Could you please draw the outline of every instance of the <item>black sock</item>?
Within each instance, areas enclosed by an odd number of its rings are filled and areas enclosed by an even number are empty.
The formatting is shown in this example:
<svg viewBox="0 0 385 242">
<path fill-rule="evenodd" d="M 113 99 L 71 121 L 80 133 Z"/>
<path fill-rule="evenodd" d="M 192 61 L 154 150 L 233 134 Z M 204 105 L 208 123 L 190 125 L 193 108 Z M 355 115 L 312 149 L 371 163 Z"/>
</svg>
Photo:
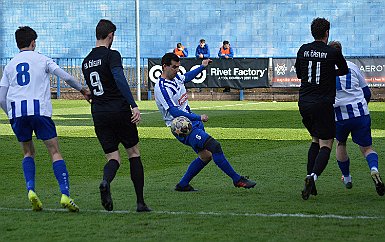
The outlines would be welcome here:
<svg viewBox="0 0 385 242">
<path fill-rule="evenodd" d="M 331 149 L 325 146 L 323 147 L 321 147 L 319 153 L 316 158 L 314 167 L 313 172 L 318 176 L 320 176 L 322 172 L 323 172 L 327 165 L 330 157 Z"/>
<path fill-rule="evenodd" d="M 316 158 L 319 153 L 320 149 L 319 143 L 312 142 L 308 152 L 308 156 L 307 171 L 307 175 L 310 175 L 313 171 L 314 166 Z"/>
<path fill-rule="evenodd" d="M 120 165 L 118 161 L 114 159 L 111 159 L 106 163 L 104 167 L 103 180 L 105 180 L 109 183 L 111 183 L 115 176 L 117 171 L 118 170 Z"/>
<path fill-rule="evenodd" d="M 133 158 L 129 158 L 130 164 L 130 169 L 131 179 L 134 185 L 135 190 L 137 198 L 137 203 L 141 203 L 144 204 L 143 190 L 144 184 L 144 171 L 142 163 L 140 157 L 131 157 Z"/>
</svg>

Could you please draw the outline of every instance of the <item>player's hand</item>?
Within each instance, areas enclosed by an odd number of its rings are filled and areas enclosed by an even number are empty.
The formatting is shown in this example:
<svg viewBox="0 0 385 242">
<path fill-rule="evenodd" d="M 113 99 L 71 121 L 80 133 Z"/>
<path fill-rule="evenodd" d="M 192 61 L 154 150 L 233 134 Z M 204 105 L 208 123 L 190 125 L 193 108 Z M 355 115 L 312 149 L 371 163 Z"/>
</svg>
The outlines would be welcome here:
<svg viewBox="0 0 385 242">
<path fill-rule="evenodd" d="M 202 61 L 202 65 L 205 67 L 207 67 L 207 65 L 208 65 L 213 61 L 210 59 L 206 59 Z"/>
<path fill-rule="evenodd" d="M 203 54 L 199 54 L 199 58 L 203 59 L 201 58 L 203 58 Z"/>
<path fill-rule="evenodd" d="M 91 103 L 91 93 L 88 89 L 82 88 L 80 92 L 81 92 L 87 102 Z"/>
<path fill-rule="evenodd" d="M 208 121 L 208 116 L 206 114 L 202 114 L 201 117 L 201 121 L 206 122 Z"/>
<path fill-rule="evenodd" d="M 131 122 L 135 124 L 138 124 L 140 122 L 141 118 L 140 112 L 138 108 L 139 107 L 136 107 L 132 109 L 132 113 Z"/>
</svg>

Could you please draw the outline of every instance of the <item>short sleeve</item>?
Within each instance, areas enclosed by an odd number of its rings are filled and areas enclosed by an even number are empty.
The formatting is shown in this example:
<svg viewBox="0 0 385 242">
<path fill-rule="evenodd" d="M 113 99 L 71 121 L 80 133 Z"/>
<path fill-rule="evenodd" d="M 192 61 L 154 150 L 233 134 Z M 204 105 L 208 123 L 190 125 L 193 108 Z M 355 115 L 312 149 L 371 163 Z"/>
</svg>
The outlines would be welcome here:
<svg viewBox="0 0 385 242">
<path fill-rule="evenodd" d="M 0 81 L 0 86 L 9 87 L 9 83 L 7 75 L 6 70 L 4 70 L 3 75 Z"/>
<path fill-rule="evenodd" d="M 367 86 L 366 80 L 365 79 L 362 73 L 356 65 L 354 65 L 353 68 L 353 70 L 356 74 L 357 78 L 359 81 L 359 86 L 362 88 Z"/>
<path fill-rule="evenodd" d="M 53 59 L 47 57 L 46 64 L 46 72 L 49 73 L 53 74 L 56 69 L 60 67 L 55 63 Z"/>
</svg>

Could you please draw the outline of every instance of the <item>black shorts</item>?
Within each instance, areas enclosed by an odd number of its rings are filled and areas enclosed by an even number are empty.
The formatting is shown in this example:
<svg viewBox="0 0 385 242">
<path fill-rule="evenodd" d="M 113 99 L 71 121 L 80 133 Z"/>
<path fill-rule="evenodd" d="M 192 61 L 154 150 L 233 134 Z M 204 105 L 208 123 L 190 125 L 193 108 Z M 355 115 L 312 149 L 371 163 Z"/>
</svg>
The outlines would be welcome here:
<svg viewBox="0 0 385 242">
<path fill-rule="evenodd" d="M 302 121 L 304 125 L 307 129 L 312 137 L 315 137 L 324 140 L 332 139 L 335 138 L 336 130 L 335 117 L 333 105 L 332 103 L 311 103 L 299 102 L 298 104 L 300 113 L 302 117 Z"/>
<path fill-rule="evenodd" d="M 95 132 L 98 139 L 102 147 L 105 154 L 107 154 L 118 150 L 119 143 L 122 143 L 125 148 L 130 148 L 136 145 L 139 141 L 137 126 L 131 122 L 131 118 L 132 114 L 130 112 L 108 113 L 110 112 L 100 112 L 92 114 L 95 128 Z"/>
</svg>

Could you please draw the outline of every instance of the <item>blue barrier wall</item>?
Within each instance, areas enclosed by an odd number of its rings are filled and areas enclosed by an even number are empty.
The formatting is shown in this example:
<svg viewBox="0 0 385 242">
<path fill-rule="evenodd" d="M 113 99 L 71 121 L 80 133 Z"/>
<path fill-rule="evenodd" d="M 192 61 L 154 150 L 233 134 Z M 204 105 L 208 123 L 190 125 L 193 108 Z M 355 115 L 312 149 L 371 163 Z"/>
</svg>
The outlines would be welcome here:
<svg viewBox="0 0 385 242">
<path fill-rule="evenodd" d="M 194 53 L 200 38 L 205 38 L 211 50 L 212 56 L 216 56 L 223 40 L 229 40 L 234 49 L 236 57 L 271 57 L 294 56 L 302 43 L 311 41 L 310 24 L 313 18 L 319 16 L 327 18 L 331 21 L 331 39 L 339 39 L 344 47 L 344 54 L 348 56 L 385 56 L 385 29 L 382 25 L 385 17 L 385 1 L 379 0 L 356 1 L 350 0 L 343 1 L 329 0 L 320 1 L 316 0 L 303 1 L 297 0 L 215 0 L 186 1 L 174 0 L 140 0 L 141 54 L 145 57 L 159 57 L 174 48 L 177 42 L 182 42 L 189 50 L 190 57 Z M 11 57 L 18 51 L 14 39 L 14 32 L 18 26 L 29 25 L 38 32 L 38 51 L 51 57 L 84 57 L 94 45 L 94 33 L 96 24 L 100 18 L 110 19 L 117 25 L 118 29 L 113 47 L 121 52 L 124 57 L 135 57 L 135 0 L 129 0 L 84 0 L 80 1 L 66 0 L 49 1 L 45 0 L 0 0 L 0 57 Z"/>
</svg>

